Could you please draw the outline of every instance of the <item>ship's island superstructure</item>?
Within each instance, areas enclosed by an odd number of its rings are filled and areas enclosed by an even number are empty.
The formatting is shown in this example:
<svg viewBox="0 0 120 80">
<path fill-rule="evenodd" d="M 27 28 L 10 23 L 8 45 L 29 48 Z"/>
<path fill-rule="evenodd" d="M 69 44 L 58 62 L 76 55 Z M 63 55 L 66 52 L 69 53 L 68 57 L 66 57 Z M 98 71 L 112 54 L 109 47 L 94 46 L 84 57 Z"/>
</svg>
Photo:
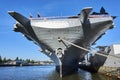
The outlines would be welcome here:
<svg viewBox="0 0 120 80">
<path fill-rule="evenodd" d="M 115 17 L 108 14 L 103 7 L 101 8 L 100 13 L 94 12 L 91 14 L 92 9 L 93 8 L 90 7 L 82 9 L 81 13 L 75 16 L 63 17 L 53 17 L 49 18 L 45 17 L 43 18 L 39 16 L 39 18 L 27 18 L 17 12 L 11 11 L 7 12 L 18 22 L 14 25 L 14 31 L 17 32 L 21 32 L 28 40 L 32 41 L 36 44 L 41 47 L 40 51 L 47 55 L 49 57 L 55 62 L 56 66 L 56 70 L 62 74 L 63 76 L 69 74 L 76 72 L 78 69 L 78 63 L 80 59 L 82 60 L 87 51 L 80 49 L 77 48 L 71 44 L 69 44 L 69 42 L 74 44 L 88 49 L 103 35 L 104 35 L 107 30 L 113 28 L 114 25 L 113 20 Z"/>
</svg>

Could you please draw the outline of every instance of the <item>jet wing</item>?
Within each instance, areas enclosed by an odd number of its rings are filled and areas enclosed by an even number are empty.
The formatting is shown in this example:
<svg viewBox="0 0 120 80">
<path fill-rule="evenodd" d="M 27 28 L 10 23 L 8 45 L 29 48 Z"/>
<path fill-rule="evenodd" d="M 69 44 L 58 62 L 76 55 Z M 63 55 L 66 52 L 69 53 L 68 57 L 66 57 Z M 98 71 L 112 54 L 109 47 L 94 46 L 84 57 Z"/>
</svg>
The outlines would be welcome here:
<svg viewBox="0 0 120 80">
<path fill-rule="evenodd" d="M 85 22 L 85 20 L 86 22 L 88 18 L 91 11 L 92 11 L 92 7 L 88 7 L 83 9 L 82 10 L 79 16 L 80 18 L 81 23 L 84 24 Z"/>
</svg>

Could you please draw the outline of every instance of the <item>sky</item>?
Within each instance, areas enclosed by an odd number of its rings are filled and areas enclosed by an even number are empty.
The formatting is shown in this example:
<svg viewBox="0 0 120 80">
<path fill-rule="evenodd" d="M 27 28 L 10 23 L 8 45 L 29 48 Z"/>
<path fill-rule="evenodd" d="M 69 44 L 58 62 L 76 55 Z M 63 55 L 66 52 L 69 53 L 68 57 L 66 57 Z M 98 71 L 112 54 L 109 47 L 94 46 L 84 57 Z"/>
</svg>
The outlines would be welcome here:
<svg viewBox="0 0 120 80">
<path fill-rule="evenodd" d="M 15 11 L 20 13 L 29 18 L 29 15 L 32 14 L 34 18 L 35 16 L 36 18 L 38 11 L 43 17 L 46 16 L 63 16 L 78 15 L 76 14 L 80 13 L 81 9 L 85 7 L 93 7 L 93 11 L 99 12 L 100 8 L 103 6 L 109 14 L 113 16 L 117 16 L 117 17 L 114 21 L 115 28 L 111 29 L 113 30 L 108 30 L 106 34 L 100 39 L 97 41 L 95 46 L 100 45 L 105 45 L 120 44 L 120 10 L 119 6 L 120 0 L 0 0 L 0 55 L 3 57 L 14 59 L 17 57 L 24 59 L 31 59 L 39 61 L 40 60 L 51 60 L 48 57 L 39 51 L 40 48 L 32 42 L 27 40 L 25 37 L 23 37 L 21 33 L 17 33 L 13 31 L 13 26 L 16 22 L 9 14 L 8 16 L 8 11 Z"/>
</svg>

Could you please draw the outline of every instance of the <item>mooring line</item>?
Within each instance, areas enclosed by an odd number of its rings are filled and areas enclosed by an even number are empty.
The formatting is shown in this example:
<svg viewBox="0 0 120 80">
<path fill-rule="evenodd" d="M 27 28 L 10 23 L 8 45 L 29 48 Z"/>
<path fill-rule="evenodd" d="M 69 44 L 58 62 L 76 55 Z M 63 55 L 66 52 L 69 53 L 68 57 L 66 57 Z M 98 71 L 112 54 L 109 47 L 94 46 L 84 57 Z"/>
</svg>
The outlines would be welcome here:
<svg viewBox="0 0 120 80">
<path fill-rule="evenodd" d="M 95 50 L 90 50 L 83 47 L 77 45 L 64 39 L 58 38 L 58 41 L 61 42 L 61 41 L 65 43 L 65 42 L 74 46 L 75 47 L 76 47 L 85 51 L 96 54 L 106 57 L 110 56 L 116 58 L 120 59 L 120 57 L 113 55 L 109 54 L 107 55 L 99 53 Z"/>
</svg>

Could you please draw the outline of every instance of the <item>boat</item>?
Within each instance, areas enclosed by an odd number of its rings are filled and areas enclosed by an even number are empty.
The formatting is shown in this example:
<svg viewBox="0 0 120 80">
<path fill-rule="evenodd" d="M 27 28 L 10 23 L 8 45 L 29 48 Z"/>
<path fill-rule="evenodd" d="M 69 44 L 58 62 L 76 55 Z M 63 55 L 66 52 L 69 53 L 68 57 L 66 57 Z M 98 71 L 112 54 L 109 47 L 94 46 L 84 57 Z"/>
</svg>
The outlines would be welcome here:
<svg viewBox="0 0 120 80">
<path fill-rule="evenodd" d="M 33 18 L 31 15 L 30 18 L 26 18 L 26 17 L 19 13 L 14 11 L 10 11 L 8 12 L 17 22 L 14 26 L 14 31 L 17 32 L 21 32 L 28 40 L 32 41 L 37 45 L 40 47 L 40 51 L 49 57 L 50 57 L 51 61 L 52 59 L 56 65 L 56 71 L 59 72 L 61 77 L 67 75 L 72 74 L 78 71 L 78 64 L 80 59 L 82 60 L 84 56 L 84 55 L 88 53 L 89 52 L 75 47 L 75 45 L 83 47 L 88 49 L 92 47 L 91 46 L 95 44 L 95 42 L 99 39 L 105 34 L 107 30 L 111 29 L 114 27 L 114 23 L 113 21 L 115 18 L 115 16 L 111 16 L 107 13 L 103 7 L 101 8 L 100 12 L 93 12 L 92 14 L 92 7 L 84 7 L 79 14 L 74 16 L 48 17 L 41 17 L 40 14 L 37 18 Z"/>
</svg>

